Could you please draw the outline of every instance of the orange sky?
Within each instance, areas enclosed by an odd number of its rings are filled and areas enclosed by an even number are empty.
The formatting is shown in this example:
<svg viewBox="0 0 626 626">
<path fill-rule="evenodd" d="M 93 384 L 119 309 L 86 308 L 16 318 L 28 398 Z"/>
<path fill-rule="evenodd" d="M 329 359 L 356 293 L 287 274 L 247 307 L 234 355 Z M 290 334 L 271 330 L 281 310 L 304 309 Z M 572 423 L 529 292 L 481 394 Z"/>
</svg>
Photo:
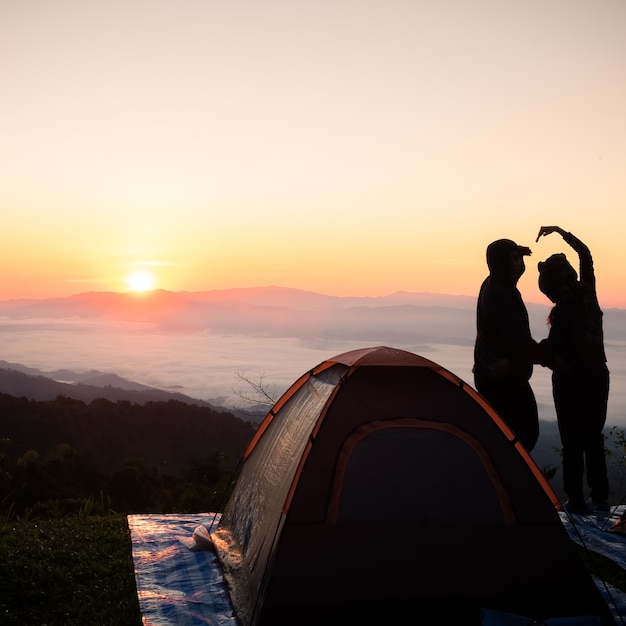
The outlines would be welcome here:
<svg viewBox="0 0 626 626">
<path fill-rule="evenodd" d="M 198 290 L 275 284 L 339 295 L 383 295 L 399 290 L 475 295 L 486 272 L 484 249 L 491 240 L 507 236 L 534 249 L 520 288 L 526 300 L 546 302 L 536 288 L 536 261 L 567 248 L 556 234 L 534 244 L 539 226 L 557 224 L 582 237 L 594 253 L 601 304 L 626 308 L 626 256 L 623 243 L 626 221 L 626 37 L 626 4 L 621 0 L 532 0 L 514 5 L 496 0 L 426 2 L 337 0 L 301 4 L 287 1 L 215 3 L 205 1 L 85 0 L 32 1 L 0 5 L 0 80 L 4 91 L 0 103 L 0 205 L 3 217 L 1 299 L 60 296 L 90 290 L 126 290 L 128 274 L 137 269 L 152 270 L 157 287 L 173 290 Z"/>
</svg>

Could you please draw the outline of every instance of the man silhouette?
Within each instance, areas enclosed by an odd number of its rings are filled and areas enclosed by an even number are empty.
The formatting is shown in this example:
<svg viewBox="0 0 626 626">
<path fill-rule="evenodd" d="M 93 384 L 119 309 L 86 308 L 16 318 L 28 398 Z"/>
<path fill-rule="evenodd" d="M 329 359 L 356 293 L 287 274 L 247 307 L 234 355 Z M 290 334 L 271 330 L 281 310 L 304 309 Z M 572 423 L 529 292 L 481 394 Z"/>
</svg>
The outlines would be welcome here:
<svg viewBox="0 0 626 626">
<path fill-rule="evenodd" d="M 518 437 L 529 452 L 536 444 L 539 434 L 538 412 L 536 400 L 529 382 L 538 352 L 537 342 L 531 336 L 527 310 L 516 284 L 525 270 L 523 257 L 531 254 L 531 250 L 508 239 L 500 239 L 487 246 L 486 257 L 490 273 L 481 285 L 477 305 L 477 333 L 474 354 L 474 380 L 476 389 L 485 397 Z"/>
</svg>

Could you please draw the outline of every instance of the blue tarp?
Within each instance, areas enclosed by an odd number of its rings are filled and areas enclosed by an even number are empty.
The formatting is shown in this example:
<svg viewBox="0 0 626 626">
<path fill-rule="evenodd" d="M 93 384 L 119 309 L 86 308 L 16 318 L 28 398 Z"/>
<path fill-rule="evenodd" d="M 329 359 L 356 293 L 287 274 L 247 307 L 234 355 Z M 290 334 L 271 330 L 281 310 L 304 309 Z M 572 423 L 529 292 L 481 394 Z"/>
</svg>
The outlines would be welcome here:
<svg viewBox="0 0 626 626">
<path fill-rule="evenodd" d="M 232 626 L 236 624 L 227 586 L 223 578 L 221 567 L 214 552 L 205 550 L 191 550 L 194 545 L 193 532 L 199 526 L 203 526 L 209 531 L 217 522 L 215 513 L 192 515 L 129 515 L 128 520 L 132 541 L 132 549 L 139 605 L 144 626 Z"/>
<path fill-rule="evenodd" d="M 132 548 L 138 597 L 144 626 L 237 626 L 229 594 L 219 561 L 211 550 L 202 550 L 203 546 L 194 540 L 194 531 L 201 527 L 211 532 L 219 520 L 219 514 L 207 513 L 191 515 L 178 514 L 162 515 L 129 515 L 128 519 L 132 540 Z M 625 504 L 613 509 L 610 515 L 570 516 L 562 512 L 561 519 L 572 540 L 611 559 L 626 570 L 626 535 L 609 531 L 626 508 Z M 595 579 L 618 623 L 626 623 L 626 594 Z"/>
<path fill-rule="evenodd" d="M 626 509 L 626 505 L 620 505 L 612 508 L 610 515 L 597 513 L 589 515 L 569 515 L 564 512 L 560 512 L 561 519 L 572 540 L 585 547 L 609 558 L 626 570 L 626 534 L 611 532 L 611 529 Z"/>
<path fill-rule="evenodd" d="M 571 539 L 587 549 L 607 557 L 617 565 L 626 570 L 626 535 L 621 532 L 612 532 L 611 530 L 626 510 L 626 505 L 620 505 L 616 507 L 612 507 L 610 515 L 598 513 L 587 515 L 571 515 L 561 511 L 559 515 Z M 595 575 L 594 580 L 602 593 L 618 624 L 626 624 L 626 597 L 625 593 L 606 584 Z"/>
</svg>

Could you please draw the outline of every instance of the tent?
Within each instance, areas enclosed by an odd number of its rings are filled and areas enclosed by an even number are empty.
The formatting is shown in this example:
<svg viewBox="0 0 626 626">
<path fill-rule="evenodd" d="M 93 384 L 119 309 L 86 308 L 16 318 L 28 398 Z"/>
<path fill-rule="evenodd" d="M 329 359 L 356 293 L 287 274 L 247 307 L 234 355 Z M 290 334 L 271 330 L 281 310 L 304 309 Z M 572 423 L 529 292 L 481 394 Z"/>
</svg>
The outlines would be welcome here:
<svg viewBox="0 0 626 626">
<path fill-rule="evenodd" d="M 299 378 L 268 413 L 243 456 L 238 478 L 213 537 L 238 620 L 243 626 L 292 624 L 479 624 L 481 608 L 541 618 L 597 614 L 604 624 L 614 624 L 611 613 L 576 552 L 558 516 L 559 501 L 528 453 L 485 400 L 454 374 L 426 358 L 387 346 L 354 350 L 327 360 Z"/>
</svg>

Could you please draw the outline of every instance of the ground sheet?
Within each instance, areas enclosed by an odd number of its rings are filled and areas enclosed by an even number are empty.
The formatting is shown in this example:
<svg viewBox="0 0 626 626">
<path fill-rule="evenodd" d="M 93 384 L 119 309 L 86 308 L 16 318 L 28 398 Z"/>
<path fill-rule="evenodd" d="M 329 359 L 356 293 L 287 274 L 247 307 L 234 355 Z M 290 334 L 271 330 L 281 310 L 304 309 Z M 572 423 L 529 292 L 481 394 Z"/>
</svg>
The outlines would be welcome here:
<svg viewBox="0 0 626 626">
<path fill-rule="evenodd" d="M 586 548 L 610 559 L 626 571 L 626 524 L 620 527 L 619 522 L 626 509 L 626 505 L 620 505 L 612 508 L 610 514 L 595 513 L 591 515 L 571 515 L 561 511 L 559 515 L 571 539 Z M 594 576 L 595 581 L 611 608 L 618 624 L 626 626 L 626 594 L 609 586 Z M 621 532 L 617 531 L 618 527 Z"/>
<path fill-rule="evenodd" d="M 219 514 L 208 513 L 193 515 L 129 515 L 128 519 L 132 540 L 132 548 L 138 597 L 144 626 L 235 626 L 236 622 L 221 567 L 214 553 L 207 549 L 198 530 L 211 532 L 219 519 Z M 613 509 L 610 515 L 569 516 L 561 511 L 561 519 L 572 540 L 611 559 L 626 571 L 626 535 L 611 530 L 626 508 L 626 504 Z M 608 586 L 596 578 L 596 582 L 620 625 L 626 625 L 626 594 Z"/>
<path fill-rule="evenodd" d="M 195 515 L 129 515 L 128 520 L 131 533 L 135 576 L 140 609 L 144 626 L 236 626 L 227 586 L 222 575 L 221 567 L 214 553 L 209 550 L 196 550 L 197 543 L 193 538 L 194 529 L 202 526 L 209 530 L 216 521 L 215 514 L 208 513 Z"/>
</svg>

